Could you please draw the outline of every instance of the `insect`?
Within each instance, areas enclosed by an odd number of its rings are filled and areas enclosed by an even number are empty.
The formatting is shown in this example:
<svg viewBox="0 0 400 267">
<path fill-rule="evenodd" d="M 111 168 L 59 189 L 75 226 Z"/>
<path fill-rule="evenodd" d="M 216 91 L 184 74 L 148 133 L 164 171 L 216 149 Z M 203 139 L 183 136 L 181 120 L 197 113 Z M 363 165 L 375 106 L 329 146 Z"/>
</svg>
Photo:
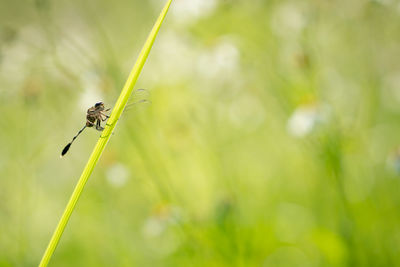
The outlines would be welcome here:
<svg viewBox="0 0 400 267">
<path fill-rule="evenodd" d="M 111 108 L 105 109 L 104 102 L 99 102 L 87 110 L 86 119 L 86 123 L 84 127 L 73 137 L 72 141 L 65 146 L 61 153 L 62 158 L 69 150 L 72 144 L 79 135 L 88 127 L 94 127 L 96 130 L 101 131 L 105 129 L 101 126 L 101 122 L 105 121 L 110 117 L 104 112 L 108 112 Z M 125 107 L 125 110 L 130 108 L 132 106 L 141 103 L 152 103 L 145 98 L 149 96 L 149 92 L 145 89 L 138 89 L 133 92 L 135 98 L 139 98 L 139 100 L 129 104 Z"/>
<path fill-rule="evenodd" d="M 110 110 L 110 108 L 106 109 L 103 102 L 99 102 L 87 110 L 86 119 L 86 123 L 84 127 L 73 137 L 72 141 L 65 146 L 61 153 L 61 157 L 62 157 L 67 153 L 75 139 L 87 128 L 85 127 L 95 127 L 96 130 L 101 131 L 105 129 L 101 126 L 101 122 L 103 122 L 109 118 L 109 116 L 104 113 Z"/>
</svg>

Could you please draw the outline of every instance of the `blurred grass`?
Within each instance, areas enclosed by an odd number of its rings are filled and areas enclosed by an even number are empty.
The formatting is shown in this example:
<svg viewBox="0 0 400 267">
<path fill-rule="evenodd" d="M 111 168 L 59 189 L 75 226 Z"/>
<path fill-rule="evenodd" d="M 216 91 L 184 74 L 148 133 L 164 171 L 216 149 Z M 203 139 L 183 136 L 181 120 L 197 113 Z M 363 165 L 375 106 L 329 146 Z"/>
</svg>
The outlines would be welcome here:
<svg viewBox="0 0 400 267">
<path fill-rule="evenodd" d="M 115 135 L 88 185 L 52 262 L 54 266 L 232 266 L 395 266 L 400 264 L 399 198 L 399 107 L 400 55 L 399 48 L 399 1 L 211 1 L 176 1 L 164 25 L 169 30 L 161 33 L 137 86 L 151 91 L 151 105 L 136 107 L 122 118 Z M 112 102 L 128 73 L 136 54 L 161 5 L 159 1 L 120 1 L 116 3 L 87 1 L 0 1 L 0 128 L 0 266 L 36 266 L 44 247 L 76 180 L 98 136 L 95 131 L 89 131 L 78 140 L 67 160 L 58 160 L 60 149 L 73 136 L 84 120 L 84 111 L 96 101 Z"/>
</svg>

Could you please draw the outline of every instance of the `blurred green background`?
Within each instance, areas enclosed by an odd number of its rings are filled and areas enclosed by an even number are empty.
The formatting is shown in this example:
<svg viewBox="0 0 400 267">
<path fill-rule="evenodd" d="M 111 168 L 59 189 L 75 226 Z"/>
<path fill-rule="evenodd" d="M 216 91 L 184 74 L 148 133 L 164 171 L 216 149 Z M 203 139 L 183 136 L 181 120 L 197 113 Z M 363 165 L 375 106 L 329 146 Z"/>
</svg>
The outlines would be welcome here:
<svg viewBox="0 0 400 267">
<path fill-rule="evenodd" d="M 124 114 L 90 179 L 50 262 L 52 266 L 400 266 L 400 0 L 319 1 L 311 0 L 174 0 L 136 87 L 148 89 L 151 104 L 137 105 Z M 61 150 L 84 124 L 86 109 L 102 99 L 110 108 L 114 104 L 143 44 L 165 1 L 26 0 L 22 1 L 0 0 L 0 266 L 37 266 L 76 183 L 100 134 L 90 128 L 78 138 L 65 158 L 59 159 Z"/>
</svg>

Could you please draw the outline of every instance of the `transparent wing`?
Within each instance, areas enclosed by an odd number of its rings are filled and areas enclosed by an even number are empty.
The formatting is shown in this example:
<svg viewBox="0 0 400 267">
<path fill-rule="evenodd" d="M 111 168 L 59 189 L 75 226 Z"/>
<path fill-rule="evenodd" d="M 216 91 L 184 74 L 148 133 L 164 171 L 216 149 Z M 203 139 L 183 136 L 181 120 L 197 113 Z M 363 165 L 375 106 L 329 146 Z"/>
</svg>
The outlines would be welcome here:
<svg viewBox="0 0 400 267">
<path fill-rule="evenodd" d="M 133 93 L 124 110 L 124 112 L 128 111 L 135 107 L 139 105 L 144 105 L 142 104 L 148 105 L 146 104 L 151 104 L 151 101 L 149 100 L 150 96 L 150 92 L 146 89 L 138 89 L 133 92 Z"/>
</svg>

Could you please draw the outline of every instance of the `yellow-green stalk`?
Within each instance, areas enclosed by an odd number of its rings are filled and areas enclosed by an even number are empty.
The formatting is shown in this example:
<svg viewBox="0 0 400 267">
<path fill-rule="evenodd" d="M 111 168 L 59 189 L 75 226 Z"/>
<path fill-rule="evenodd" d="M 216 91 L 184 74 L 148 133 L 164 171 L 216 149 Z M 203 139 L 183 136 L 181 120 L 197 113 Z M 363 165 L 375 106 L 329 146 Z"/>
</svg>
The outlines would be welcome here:
<svg viewBox="0 0 400 267">
<path fill-rule="evenodd" d="M 147 58 L 158 32 L 170 6 L 172 0 L 168 0 L 165 6 L 157 20 L 145 43 L 133 68 L 127 80 L 115 105 L 100 138 L 97 143 L 86 165 L 76 186 L 57 226 L 47 247 L 40 262 L 39 267 L 43 267 L 47 266 L 52 255 L 59 242 L 61 236 L 80 196 L 85 185 L 111 136 L 117 122 L 120 117 L 131 94 L 135 84 Z"/>
</svg>

